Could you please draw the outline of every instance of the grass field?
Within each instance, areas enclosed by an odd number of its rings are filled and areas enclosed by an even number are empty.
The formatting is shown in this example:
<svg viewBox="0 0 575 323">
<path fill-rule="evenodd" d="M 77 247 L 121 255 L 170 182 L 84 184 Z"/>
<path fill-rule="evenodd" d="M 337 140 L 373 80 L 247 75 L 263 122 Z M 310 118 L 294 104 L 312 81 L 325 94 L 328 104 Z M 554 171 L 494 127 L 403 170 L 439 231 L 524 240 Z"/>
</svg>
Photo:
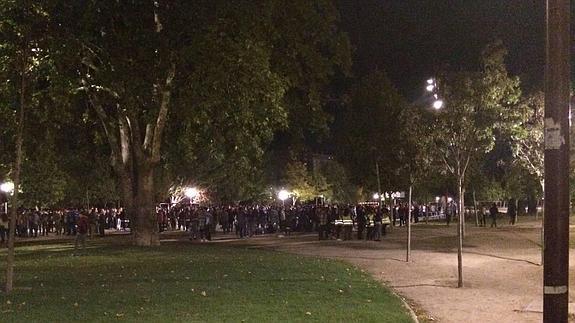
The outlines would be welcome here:
<svg viewBox="0 0 575 323">
<path fill-rule="evenodd" d="M 113 245 L 105 240 L 91 243 L 86 255 L 74 257 L 70 244 L 51 244 L 21 247 L 17 249 L 16 290 L 12 295 L 0 295 L 0 317 L 3 322 L 141 321 L 152 322 L 243 322 L 276 322 L 297 321 L 346 322 L 410 322 L 409 316 L 398 299 L 364 273 L 347 264 L 337 261 L 304 257 L 266 251 L 210 244 L 193 244 L 182 242 L 166 242 L 160 247 L 148 249 Z M 4 260 L 0 267 L 4 274 Z M 5 258 L 5 250 L 0 257 Z"/>
</svg>

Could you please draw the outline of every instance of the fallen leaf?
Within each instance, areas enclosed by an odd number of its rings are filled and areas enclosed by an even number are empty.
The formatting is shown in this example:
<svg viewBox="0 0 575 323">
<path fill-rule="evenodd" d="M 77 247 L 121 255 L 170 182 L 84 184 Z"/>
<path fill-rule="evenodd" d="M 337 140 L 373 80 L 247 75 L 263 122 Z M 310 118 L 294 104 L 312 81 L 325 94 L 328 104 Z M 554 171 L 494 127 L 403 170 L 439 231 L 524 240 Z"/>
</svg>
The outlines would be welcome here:
<svg viewBox="0 0 575 323">
<path fill-rule="evenodd" d="M 13 303 L 9 300 L 7 300 L 6 303 L 7 304 L 9 305 Z"/>
<path fill-rule="evenodd" d="M 123 313 L 116 313 L 116 317 L 122 317 L 126 314 Z"/>
<path fill-rule="evenodd" d="M 206 292 L 204 291 L 202 291 L 201 294 L 203 296 L 207 296 Z"/>
<path fill-rule="evenodd" d="M 74 306 L 77 307 L 80 305 L 76 302 L 75 304 L 74 302 Z"/>
<path fill-rule="evenodd" d="M 312 313 L 308 311 L 309 312 L 304 313 L 307 315 L 311 315 Z"/>
</svg>

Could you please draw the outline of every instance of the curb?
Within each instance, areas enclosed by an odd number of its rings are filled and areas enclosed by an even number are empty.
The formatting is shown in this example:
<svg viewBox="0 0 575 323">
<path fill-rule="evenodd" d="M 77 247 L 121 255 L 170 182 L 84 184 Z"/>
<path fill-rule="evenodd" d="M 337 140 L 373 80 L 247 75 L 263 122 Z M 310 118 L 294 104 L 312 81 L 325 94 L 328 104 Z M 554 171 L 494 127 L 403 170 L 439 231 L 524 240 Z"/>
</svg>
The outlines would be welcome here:
<svg viewBox="0 0 575 323">
<path fill-rule="evenodd" d="M 408 311 L 414 323 L 419 323 L 419 320 L 415 312 L 412 308 L 407 302 L 404 297 L 399 294 L 393 289 L 388 286 L 387 285 L 388 288 L 391 292 L 393 294 L 400 299 L 403 304 L 403 305 Z"/>
</svg>

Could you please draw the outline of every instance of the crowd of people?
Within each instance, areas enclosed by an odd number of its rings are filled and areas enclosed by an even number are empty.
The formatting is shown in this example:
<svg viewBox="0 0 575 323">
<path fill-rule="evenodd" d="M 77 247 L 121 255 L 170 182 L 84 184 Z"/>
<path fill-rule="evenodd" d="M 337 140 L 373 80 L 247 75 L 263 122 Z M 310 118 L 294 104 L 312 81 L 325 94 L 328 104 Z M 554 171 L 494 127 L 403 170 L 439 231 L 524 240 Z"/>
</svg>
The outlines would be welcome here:
<svg viewBox="0 0 575 323">
<path fill-rule="evenodd" d="M 40 236 L 57 235 L 76 235 L 78 232 L 78 223 L 82 214 L 86 216 L 88 225 L 87 226 L 89 236 L 98 235 L 103 236 L 106 229 L 114 229 L 122 231 L 126 231 L 129 227 L 129 222 L 122 208 L 93 208 L 89 210 L 73 208 L 56 210 L 46 209 L 41 210 L 35 209 L 20 209 L 17 215 L 15 231 L 17 236 L 23 238 L 36 238 Z M 4 212 L 0 216 L 0 238 L 2 243 L 5 242 L 8 229 L 8 217 Z"/>
<path fill-rule="evenodd" d="M 159 231 L 178 230 L 189 232 L 191 240 L 207 241 L 211 239 L 211 235 L 219 229 L 224 233 L 234 233 L 240 238 L 246 238 L 265 233 L 277 233 L 288 235 L 294 232 L 317 232 L 320 239 L 328 239 L 351 240 L 353 231 L 357 232 L 356 239 L 362 239 L 380 241 L 385 232 L 386 225 L 406 225 L 408 208 L 406 203 L 399 204 L 390 211 L 388 207 L 380 206 L 376 203 L 367 203 L 355 205 L 307 205 L 285 206 L 281 205 L 261 206 L 257 205 L 245 206 L 205 206 L 183 203 L 170 207 L 158 207 L 157 211 Z M 417 205 L 412 210 L 412 221 L 418 222 L 421 211 Z"/>
<path fill-rule="evenodd" d="M 214 232 L 233 233 L 239 238 L 249 238 L 255 235 L 270 233 L 289 235 L 293 232 L 317 232 L 319 239 L 351 240 L 351 238 L 380 241 L 386 233 L 386 226 L 405 226 L 409 218 L 407 213 L 411 211 L 411 221 L 416 223 L 431 210 L 424 206 L 413 205 L 410 209 L 406 203 L 399 203 L 390 208 L 374 203 L 363 203 L 355 205 L 317 205 L 313 204 L 283 205 L 248 205 L 208 206 L 186 203 L 181 203 L 171 206 L 161 205 L 156 208 L 159 231 L 184 231 L 188 233 L 191 240 L 210 241 Z M 78 235 L 81 219 L 87 235 L 91 237 L 95 235 L 104 236 L 106 230 L 129 231 L 130 221 L 122 208 L 99 208 L 83 209 L 72 208 L 55 210 L 21 209 L 16 220 L 16 236 L 23 238 L 36 238 L 40 236 L 57 235 Z M 0 238 L 2 243 L 6 242 L 8 227 L 8 218 L 6 214 L 0 214 Z M 448 226 L 456 208 L 450 205 L 446 209 L 445 214 Z"/>
</svg>

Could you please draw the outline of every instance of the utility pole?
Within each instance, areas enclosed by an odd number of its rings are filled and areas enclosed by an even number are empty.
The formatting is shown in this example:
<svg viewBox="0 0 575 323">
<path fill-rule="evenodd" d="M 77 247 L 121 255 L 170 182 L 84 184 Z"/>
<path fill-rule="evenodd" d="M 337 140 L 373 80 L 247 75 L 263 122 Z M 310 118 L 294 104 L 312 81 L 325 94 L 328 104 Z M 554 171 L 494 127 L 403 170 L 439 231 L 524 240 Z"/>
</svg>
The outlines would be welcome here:
<svg viewBox="0 0 575 323">
<path fill-rule="evenodd" d="M 545 232 L 544 243 L 544 279 L 543 322 L 548 323 L 555 323 L 568 322 L 569 236 L 569 122 L 570 96 L 570 0 L 547 0 L 547 24 L 546 37 L 547 57 L 545 75 L 545 159 L 544 163 L 545 173 L 545 205 L 544 228 Z"/>
</svg>

